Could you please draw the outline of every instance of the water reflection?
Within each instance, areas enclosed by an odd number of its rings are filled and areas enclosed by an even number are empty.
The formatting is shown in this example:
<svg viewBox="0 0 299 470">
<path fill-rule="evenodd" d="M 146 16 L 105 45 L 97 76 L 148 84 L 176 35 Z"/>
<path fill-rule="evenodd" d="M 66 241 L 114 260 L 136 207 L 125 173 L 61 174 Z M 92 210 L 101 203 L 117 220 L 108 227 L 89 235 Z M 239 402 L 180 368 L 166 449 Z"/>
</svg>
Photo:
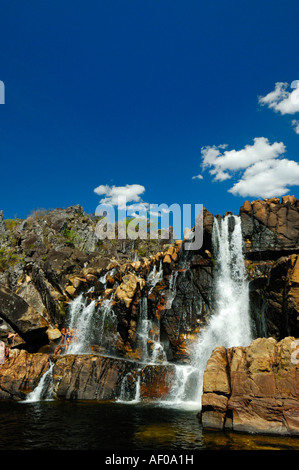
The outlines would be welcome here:
<svg viewBox="0 0 299 470">
<path fill-rule="evenodd" d="M 226 450 L 299 450 L 299 438 L 294 437 L 246 434 L 229 432 L 224 433 L 220 432 L 205 431 L 203 434 L 203 444 L 205 449 Z"/>
<path fill-rule="evenodd" d="M 137 446 L 146 448 L 186 449 L 198 449 L 202 448 L 202 430 L 194 412 L 157 407 L 154 413 L 150 412 L 148 419 L 145 423 L 140 424 L 137 431 L 134 436 L 134 440 Z"/>
<path fill-rule="evenodd" d="M 52 402 L 20 403 L 0 403 L 0 450 L 90 450 L 166 450 L 248 450 L 299 449 L 299 438 L 294 438 L 274 436 L 249 435 L 233 433 L 207 432 L 202 430 L 194 411 L 146 404 L 128 405 L 117 403 L 65 402 L 53 401 Z"/>
</svg>

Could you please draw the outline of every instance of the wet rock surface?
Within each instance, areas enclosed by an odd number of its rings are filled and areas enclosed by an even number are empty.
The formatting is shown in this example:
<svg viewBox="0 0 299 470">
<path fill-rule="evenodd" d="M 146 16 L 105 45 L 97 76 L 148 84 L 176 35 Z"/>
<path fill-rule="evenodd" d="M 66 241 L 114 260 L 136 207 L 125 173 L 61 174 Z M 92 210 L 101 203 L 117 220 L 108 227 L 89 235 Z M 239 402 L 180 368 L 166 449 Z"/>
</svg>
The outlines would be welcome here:
<svg viewBox="0 0 299 470">
<path fill-rule="evenodd" d="M 13 350 L 5 364 L 0 366 L 0 400 L 26 400 L 31 392 L 36 389 L 41 382 L 42 378 L 48 371 L 50 375 L 41 392 L 41 399 L 48 397 L 59 400 L 92 400 L 97 401 L 118 400 L 130 401 L 136 399 L 136 394 L 142 401 L 151 401 L 166 398 L 173 380 L 174 370 L 172 365 L 141 364 L 138 362 L 98 355 L 68 355 L 56 356 L 39 353 L 32 354 L 25 351 Z"/>
</svg>

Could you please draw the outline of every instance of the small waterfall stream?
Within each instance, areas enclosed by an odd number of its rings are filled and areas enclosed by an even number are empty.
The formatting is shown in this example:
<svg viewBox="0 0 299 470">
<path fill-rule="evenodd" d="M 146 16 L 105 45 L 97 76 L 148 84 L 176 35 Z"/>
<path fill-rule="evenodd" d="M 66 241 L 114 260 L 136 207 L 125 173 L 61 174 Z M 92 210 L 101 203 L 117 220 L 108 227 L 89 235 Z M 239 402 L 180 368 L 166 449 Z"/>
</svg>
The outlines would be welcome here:
<svg viewBox="0 0 299 470">
<path fill-rule="evenodd" d="M 148 311 L 148 297 L 152 292 L 157 283 L 160 282 L 163 277 L 163 271 L 162 262 L 160 262 L 158 271 L 155 264 L 147 278 L 148 288 L 148 295 L 141 296 L 139 303 L 139 318 L 137 330 L 137 336 L 138 336 L 142 352 L 142 357 L 141 361 L 144 363 L 154 363 L 163 361 L 166 361 L 166 355 L 161 344 L 159 334 L 155 329 L 153 323 L 149 318 Z"/>
<path fill-rule="evenodd" d="M 53 378 L 52 371 L 55 363 L 51 363 L 49 368 L 48 369 L 43 375 L 40 380 L 38 385 L 37 386 L 32 392 L 28 394 L 25 400 L 26 404 L 27 403 L 37 402 L 43 400 L 48 401 L 53 399 Z"/>
<path fill-rule="evenodd" d="M 81 293 L 71 304 L 70 311 L 70 320 L 69 329 L 75 331 L 75 341 L 72 342 L 67 350 L 68 354 L 77 354 L 89 352 L 90 326 L 95 310 L 95 302 L 94 300 L 87 305 L 88 299 L 83 296 Z"/>
<path fill-rule="evenodd" d="M 147 278 L 147 282 L 150 284 L 149 295 L 153 290 L 156 285 L 163 277 L 163 272 L 162 259 L 160 262 L 158 272 L 155 264 Z"/>
<path fill-rule="evenodd" d="M 112 306 L 112 296 L 108 299 L 100 299 L 90 301 L 82 293 L 70 303 L 69 318 L 69 330 L 74 332 L 74 337 L 66 352 L 68 354 L 87 354 L 91 352 L 91 347 L 93 343 L 101 344 L 108 338 L 105 338 L 105 331 L 108 327 L 112 331 L 115 321 L 115 317 Z M 108 274 L 113 275 L 114 269 L 99 278 L 99 281 L 106 287 Z M 101 300 L 101 305 L 96 304 Z"/>
<path fill-rule="evenodd" d="M 155 364 L 156 363 L 167 362 L 167 358 L 160 340 L 160 330 L 155 329 L 153 322 L 149 319 L 148 314 L 148 300 L 146 296 L 145 296 L 140 299 L 139 308 L 140 312 L 139 319 L 139 324 L 137 330 L 137 334 L 140 340 L 142 353 L 142 362 L 145 363 Z"/>
<path fill-rule="evenodd" d="M 133 399 L 130 384 L 130 379 L 132 375 L 133 374 L 129 373 L 125 375 L 122 381 L 121 390 L 119 398 L 117 401 L 120 403 L 133 404 L 140 402 L 140 371 L 139 369 L 137 377 L 135 380 L 135 393 Z"/>
</svg>

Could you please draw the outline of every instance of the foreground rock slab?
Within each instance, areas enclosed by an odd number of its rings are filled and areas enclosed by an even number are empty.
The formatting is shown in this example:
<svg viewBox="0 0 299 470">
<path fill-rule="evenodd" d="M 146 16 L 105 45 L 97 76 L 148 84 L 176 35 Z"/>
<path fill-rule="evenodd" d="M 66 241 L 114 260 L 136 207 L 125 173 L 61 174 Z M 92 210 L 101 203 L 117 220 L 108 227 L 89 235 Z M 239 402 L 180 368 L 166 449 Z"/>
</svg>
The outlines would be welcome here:
<svg viewBox="0 0 299 470">
<path fill-rule="evenodd" d="M 287 337 L 279 342 L 272 338 L 259 338 L 255 340 L 247 347 L 239 347 L 229 348 L 219 347 L 215 348 L 207 364 L 204 375 L 202 400 L 201 421 L 204 428 L 222 430 L 227 429 L 241 432 L 274 434 L 281 435 L 299 435 L 299 367 L 297 355 L 299 342 L 293 337 Z"/>
<path fill-rule="evenodd" d="M 39 353 L 29 353 L 24 350 L 12 350 L 4 365 L 0 365 L 0 400 L 24 400 L 41 382 L 42 377 L 49 371 L 52 375 L 45 383 L 45 388 L 41 396 L 61 400 L 91 400 L 100 401 L 121 399 L 128 401 L 135 399 L 138 391 L 140 399 L 147 401 L 157 400 L 167 396 L 173 381 L 174 369 L 172 365 L 146 365 L 135 361 L 99 355 L 69 355 L 55 356 Z M 49 389 L 51 393 L 51 397 L 49 397 Z"/>
</svg>

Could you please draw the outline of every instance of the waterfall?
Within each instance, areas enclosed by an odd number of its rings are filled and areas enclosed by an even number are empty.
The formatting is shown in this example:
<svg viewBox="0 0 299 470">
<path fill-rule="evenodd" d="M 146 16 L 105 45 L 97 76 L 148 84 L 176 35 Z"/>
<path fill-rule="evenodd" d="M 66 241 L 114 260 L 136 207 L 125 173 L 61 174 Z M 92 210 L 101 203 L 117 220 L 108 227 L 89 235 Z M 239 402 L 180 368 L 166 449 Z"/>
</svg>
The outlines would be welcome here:
<svg viewBox="0 0 299 470">
<path fill-rule="evenodd" d="M 239 217 L 235 216 L 227 216 L 219 225 L 217 219 L 215 220 L 213 234 L 213 244 L 217 254 L 216 291 L 216 300 L 215 313 L 217 314 L 212 317 L 209 330 L 211 338 L 215 336 L 214 344 L 218 343 L 226 347 L 239 346 L 247 346 L 252 341 L 249 313 L 249 292 L 243 253 L 243 243 L 241 221 Z M 230 236 L 229 227 L 232 220 L 233 222 L 233 229 Z"/>
<path fill-rule="evenodd" d="M 124 377 L 122 381 L 120 395 L 119 399 L 117 401 L 121 403 L 125 403 L 134 404 L 139 402 L 140 400 L 140 371 L 139 369 L 137 378 L 135 380 L 135 391 L 134 398 L 132 398 L 132 392 L 130 383 L 130 379 L 131 379 L 131 381 L 133 376 L 131 372 L 127 373 Z"/>
<path fill-rule="evenodd" d="M 90 341 L 90 327 L 95 310 L 95 306 L 96 302 L 94 300 L 87 305 L 88 299 L 83 296 L 81 293 L 71 304 L 70 311 L 70 316 L 69 329 L 75 332 L 75 340 L 73 339 L 70 345 L 67 350 L 67 353 L 72 354 L 78 354 L 82 353 L 89 352 Z"/>
<path fill-rule="evenodd" d="M 159 363 L 167 361 L 163 347 L 160 341 L 160 333 L 158 327 L 155 328 L 154 322 L 149 319 L 148 314 L 148 296 L 143 296 L 139 302 L 139 322 L 137 330 L 137 334 L 141 344 L 142 356 L 142 362 L 149 363 Z M 149 294 L 151 293 L 156 285 L 163 277 L 163 272 L 162 261 L 160 261 L 159 269 L 158 272 L 155 264 L 147 279 L 149 286 Z"/>
<path fill-rule="evenodd" d="M 150 273 L 147 278 L 147 280 L 150 286 L 149 293 L 150 294 L 153 290 L 157 283 L 162 280 L 163 276 L 163 271 L 162 260 L 160 260 L 159 268 L 158 272 L 155 264 L 154 267 L 152 271 Z"/>
<path fill-rule="evenodd" d="M 176 272 L 172 272 L 169 282 L 169 287 L 168 291 L 166 295 L 166 309 L 170 309 L 172 306 L 173 301 L 176 295 L 176 282 L 178 274 L 178 271 L 174 271 Z"/>
<path fill-rule="evenodd" d="M 25 402 L 35 402 L 43 400 L 52 400 L 53 394 L 53 378 L 52 371 L 54 364 L 55 363 L 52 363 L 49 368 L 43 375 L 40 380 L 38 385 L 37 386 L 32 392 L 28 394 L 25 400 Z"/>
<path fill-rule="evenodd" d="M 167 357 L 165 352 L 163 346 L 160 341 L 160 337 L 156 337 L 158 338 L 152 340 L 153 342 L 153 349 L 151 358 L 150 363 L 154 364 L 161 363 L 166 363 L 167 361 Z"/>
<path fill-rule="evenodd" d="M 98 332 L 97 337 L 97 341 L 100 345 L 104 344 L 107 337 L 106 335 L 108 330 L 111 331 L 116 325 L 116 315 L 114 314 L 112 305 L 113 299 L 113 295 L 111 295 L 110 299 L 104 299 L 100 308 L 100 317 L 99 324 L 97 328 Z"/>
<path fill-rule="evenodd" d="M 214 219 L 212 239 L 216 262 L 215 271 L 215 301 L 214 310 L 206 326 L 200 332 L 191 356 L 191 366 L 181 366 L 177 368 L 177 379 L 169 399 L 173 398 L 177 389 L 177 402 L 187 401 L 193 403 L 198 408 L 201 404 L 203 376 L 207 361 L 215 347 L 222 346 L 227 348 L 235 346 L 248 346 L 252 340 L 249 313 L 249 294 L 243 252 L 243 243 L 240 217 L 230 215 L 219 221 Z"/>
<path fill-rule="evenodd" d="M 108 271 L 103 275 L 99 278 L 99 280 L 106 288 L 107 280 L 108 275 L 113 276 L 114 272 L 115 273 L 116 270 L 117 269 L 113 268 L 109 271 Z"/>
<path fill-rule="evenodd" d="M 98 300 L 92 300 L 90 303 L 87 296 L 86 298 L 83 293 L 82 293 L 71 302 L 69 313 L 69 330 L 74 332 L 74 337 L 66 352 L 68 354 L 79 354 L 90 353 L 91 344 L 98 344 L 102 346 L 104 342 L 108 343 L 107 331 L 113 331 L 115 320 L 116 319 L 112 308 L 112 298 L 102 300 L 100 296 Z M 115 270 L 112 269 L 99 278 L 100 282 L 106 287 L 107 279 L 108 274 L 112 275 Z M 94 288 L 92 288 L 87 292 L 91 292 Z M 96 305 L 101 302 L 101 305 Z"/>
<path fill-rule="evenodd" d="M 156 364 L 167 363 L 167 359 L 166 354 L 160 340 L 160 334 L 159 330 L 152 320 L 149 318 L 148 311 L 148 296 L 145 295 L 139 299 L 139 311 L 137 331 L 137 336 L 141 353 L 140 363 L 145 364 Z M 118 401 L 129 403 L 136 403 L 140 401 L 140 373 L 135 382 L 135 398 L 132 399 L 132 393 L 130 384 L 132 374 L 128 373 L 124 377 L 122 381 L 120 397 Z M 158 271 L 155 264 L 147 278 L 147 282 L 149 287 L 148 291 L 148 295 L 152 292 L 157 283 L 163 279 L 163 271 L 162 262 L 161 260 Z"/>
<path fill-rule="evenodd" d="M 148 346 L 150 326 L 150 322 L 148 318 L 148 310 L 147 297 L 143 297 L 140 299 L 139 308 L 139 323 L 137 331 L 137 334 L 141 341 L 142 359 L 143 362 L 147 362 L 148 358 Z"/>
<path fill-rule="evenodd" d="M 174 385 L 172 388 L 167 401 L 174 404 L 179 404 L 183 403 L 185 404 L 188 399 L 188 395 L 189 383 L 190 379 L 194 374 L 196 370 L 192 365 L 180 365 L 176 364 L 175 367 L 175 377 L 176 377 Z"/>
<path fill-rule="evenodd" d="M 148 317 L 148 301 L 147 297 L 141 297 L 139 304 L 139 323 L 137 333 L 140 342 L 142 354 L 142 362 L 151 364 L 165 362 L 167 361 L 165 352 L 161 343 L 159 333 L 157 329 L 154 325 L 152 321 Z"/>
</svg>

